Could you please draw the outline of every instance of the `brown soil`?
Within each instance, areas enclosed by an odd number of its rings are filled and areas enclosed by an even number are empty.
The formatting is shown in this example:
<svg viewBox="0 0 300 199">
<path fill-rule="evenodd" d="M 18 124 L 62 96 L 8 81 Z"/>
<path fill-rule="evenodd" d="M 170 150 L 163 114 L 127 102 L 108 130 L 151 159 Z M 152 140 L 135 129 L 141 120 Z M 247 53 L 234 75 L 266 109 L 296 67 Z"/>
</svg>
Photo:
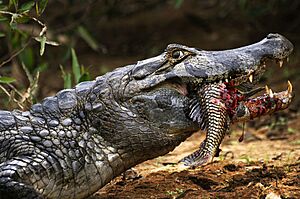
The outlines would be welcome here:
<svg viewBox="0 0 300 199">
<path fill-rule="evenodd" d="M 300 198 L 300 117 L 296 113 L 300 108 L 300 97 L 295 97 L 289 111 L 281 112 L 272 117 L 264 117 L 248 124 L 245 128 L 245 140 L 240 144 L 238 140 L 242 133 L 242 128 L 234 126 L 230 136 L 225 138 L 222 144 L 220 157 L 215 158 L 213 162 L 195 169 L 190 169 L 176 163 L 181 159 L 196 150 L 204 137 L 202 133 L 196 133 L 170 153 L 164 156 L 142 163 L 134 168 L 137 174 L 133 172 L 124 176 L 120 176 L 104 187 L 91 198 L 95 199 L 122 198 L 241 198 Z M 76 45 L 76 51 L 81 64 L 88 67 L 93 77 L 108 71 L 115 67 L 125 65 L 158 54 L 168 43 L 179 43 L 191 46 L 195 46 L 205 49 L 228 49 L 255 42 L 266 36 L 270 32 L 278 32 L 286 36 L 295 44 L 295 51 L 290 60 L 287 68 L 271 67 L 267 70 L 262 86 L 267 84 L 280 90 L 285 87 L 288 78 L 295 85 L 294 91 L 297 96 L 300 92 L 299 57 L 299 17 L 293 17 L 294 13 L 284 13 L 285 9 L 280 9 L 283 13 L 273 12 L 267 16 L 263 15 L 259 18 L 252 18 L 244 15 L 248 13 L 232 12 L 232 1 L 222 4 L 226 1 L 193 1 L 189 4 L 185 1 L 184 6 L 177 10 L 170 6 L 165 7 L 161 6 L 151 10 L 146 9 L 136 14 L 123 17 L 108 18 L 99 16 L 98 7 L 96 16 L 87 18 L 84 24 L 101 44 L 107 48 L 107 54 L 92 51 L 80 38 Z M 41 74 L 40 82 L 39 99 L 55 94 L 63 86 L 59 65 L 68 65 L 60 60 L 52 57 L 63 57 L 64 51 L 47 46 L 46 55 L 51 53 L 53 62 L 60 62 L 55 64 L 50 62 L 51 67 Z M 54 18 L 53 22 L 45 21 L 53 29 L 62 26 L 53 15 L 49 7 L 46 11 L 50 17 Z M 207 2 L 221 2 L 220 6 L 212 5 L 198 5 Z M 62 8 L 52 9 L 55 13 Z M 64 9 L 62 18 L 66 18 Z M 0 105 L 4 104 L 4 100 L 1 100 Z M 127 1 L 125 5 L 131 5 Z"/>
<path fill-rule="evenodd" d="M 196 133 L 172 152 L 164 156 L 143 163 L 134 168 L 137 173 L 133 172 L 119 177 L 114 180 L 102 189 L 92 197 L 93 199 L 102 198 L 208 198 L 274 198 L 278 197 L 285 198 L 300 198 L 300 119 L 295 119 L 287 124 L 285 131 L 272 130 L 266 126 L 255 128 L 246 127 L 245 132 L 246 134 L 243 142 L 239 143 L 238 139 L 243 131 L 235 126 L 229 138 L 227 137 L 222 145 L 222 151 L 220 157 L 216 158 L 213 162 L 195 169 L 190 169 L 177 164 L 178 160 L 197 149 L 203 137 L 200 133 Z M 277 135 L 274 137 L 269 135 Z"/>
</svg>

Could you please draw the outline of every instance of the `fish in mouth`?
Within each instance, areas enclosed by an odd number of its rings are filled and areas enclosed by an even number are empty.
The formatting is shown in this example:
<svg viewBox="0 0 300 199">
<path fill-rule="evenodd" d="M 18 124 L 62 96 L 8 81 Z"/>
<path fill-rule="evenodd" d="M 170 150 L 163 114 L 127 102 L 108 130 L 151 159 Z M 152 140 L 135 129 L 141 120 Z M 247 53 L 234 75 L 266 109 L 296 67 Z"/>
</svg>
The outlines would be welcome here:
<svg viewBox="0 0 300 199">
<path fill-rule="evenodd" d="M 256 70 L 250 70 L 247 74 L 238 76 L 237 78 L 232 77 L 228 77 L 218 82 L 212 82 L 205 85 L 201 84 L 197 84 L 197 81 L 191 82 L 188 86 L 188 93 L 192 93 L 192 94 L 189 106 L 189 117 L 194 121 L 198 123 L 201 130 L 206 131 L 206 138 L 200 145 L 199 149 L 179 161 L 192 168 L 202 165 L 213 160 L 213 158 L 218 156 L 220 151 L 219 146 L 227 133 L 232 123 L 248 121 L 261 116 L 271 114 L 277 111 L 285 109 L 289 106 L 294 96 L 292 90 L 292 85 L 290 81 L 287 82 L 287 90 L 279 92 L 275 92 L 266 85 L 265 87 L 255 87 L 263 73 L 267 67 L 268 60 L 275 60 L 281 68 L 285 59 L 288 61 L 288 57 L 289 53 L 283 55 L 271 57 L 264 57 Z M 263 92 L 262 94 L 258 95 L 256 94 Z"/>
</svg>

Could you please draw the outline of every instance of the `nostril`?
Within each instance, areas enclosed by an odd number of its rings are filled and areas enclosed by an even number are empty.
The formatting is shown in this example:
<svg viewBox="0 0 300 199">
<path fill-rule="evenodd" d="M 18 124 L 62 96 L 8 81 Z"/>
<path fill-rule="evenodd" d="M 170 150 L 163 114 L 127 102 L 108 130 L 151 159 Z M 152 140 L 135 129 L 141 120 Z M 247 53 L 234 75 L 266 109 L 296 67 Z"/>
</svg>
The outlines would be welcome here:
<svg viewBox="0 0 300 199">
<path fill-rule="evenodd" d="M 275 34 L 271 33 L 267 35 L 267 39 L 271 39 L 278 38 L 281 36 L 279 34 Z"/>
</svg>

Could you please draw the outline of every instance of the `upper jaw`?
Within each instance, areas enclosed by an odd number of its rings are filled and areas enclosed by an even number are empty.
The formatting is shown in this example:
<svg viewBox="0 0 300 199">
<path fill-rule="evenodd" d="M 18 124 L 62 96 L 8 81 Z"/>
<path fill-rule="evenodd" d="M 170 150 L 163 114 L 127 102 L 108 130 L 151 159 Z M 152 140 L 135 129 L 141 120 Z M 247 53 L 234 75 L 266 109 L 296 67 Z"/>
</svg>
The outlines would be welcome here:
<svg viewBox="0 0 300 199">
<path fill-rule="evenodd" d="M 266 68 L 269 59 L 270 60 L 276 61 L 280 67 L 283 65 L 283 60 L 287 59 L 293 50 L 293 46 L 289 40 L 278 34 L 269 34 L 266 38 L 254 44 L 239 48 L 221 51 L 199 51 L 195 56 L 190 58 L 179 64 L 179 66 L 175 66 L 173 73 L 182 77 L 187 82 L 200 85 L 204 83 L 206 84 L 220 82 L 230 82 L 235 85 L 237 85 L 248 80 L 252 83 L 257 81 Z"/>
<path fill-rule="evenodd" d="M 293 46 L 290 41 L 278 34 L 269 34 L 268 36 L 259 42 L 243 47 L 229 50 L 217 51 L 210 51 L 198 50 L 195 48 L 191 48 L 180 45 L 169 45 L 164 53 L 155 57 L 139 62 L 131 69 L 129 81 L 124 88 L 124 93 L 128 95 L 129 98 L 137 93 L 156 87 L 164 82 L 175 79 L 179 79 L 186 84 L 197 84 L 197 85 L 229 81 L 237 85 L 248 80 L 256 80 L 259 75 L 266 67 L 265 61 L 268 59 L 278 60 L 280 64 L 282 60 L 290 55 L 293 49 Z M 173 59 L 172 56 L 175 51 L 180 51 L 184 56 L 179 60 Z"/>
</svg>

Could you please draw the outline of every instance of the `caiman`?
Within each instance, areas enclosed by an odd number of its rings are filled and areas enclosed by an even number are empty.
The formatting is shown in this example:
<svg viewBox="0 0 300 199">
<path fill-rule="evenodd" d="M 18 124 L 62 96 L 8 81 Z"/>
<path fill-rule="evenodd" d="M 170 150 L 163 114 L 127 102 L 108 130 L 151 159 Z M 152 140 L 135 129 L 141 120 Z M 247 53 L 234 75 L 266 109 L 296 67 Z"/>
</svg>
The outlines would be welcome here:
<svg viewBox="0 0 300 199">
<path fill-rule="evenodd" d="M 114 178 L 130 168 L 142 162 L 165 154 L 171 151 L 192 134 L 201 129 L 206 132 L 206 137 L 199 150 L 182 160 L 188 166 L 198 166 L 211 160 L 219 151 L 219 147 L 231 123 L 248 120 L 287 108 L 293 98 L 292 85 L 288 81 L 288 90 L 277 93 L 267 88 L 265 92 L 259 87 L 254 87 L 269 64 L 269 60 L 277 61 L 280 65 L 291 54 L 293 47 L 290 41 L 278 34 L 269 34 L 265 39 L 248 46 L 224 51 L 207 51 L 171 43 L 160 55 L 119 68 L 93 80 L 80 83 L 72 89 L 65 89 L 59 92 L 55 96 L 49 97 L 34 105 L 27 111 L 0 111 L 0 198 L 15 198 L 81 199 L 90 196 Z"/>
</svg>

